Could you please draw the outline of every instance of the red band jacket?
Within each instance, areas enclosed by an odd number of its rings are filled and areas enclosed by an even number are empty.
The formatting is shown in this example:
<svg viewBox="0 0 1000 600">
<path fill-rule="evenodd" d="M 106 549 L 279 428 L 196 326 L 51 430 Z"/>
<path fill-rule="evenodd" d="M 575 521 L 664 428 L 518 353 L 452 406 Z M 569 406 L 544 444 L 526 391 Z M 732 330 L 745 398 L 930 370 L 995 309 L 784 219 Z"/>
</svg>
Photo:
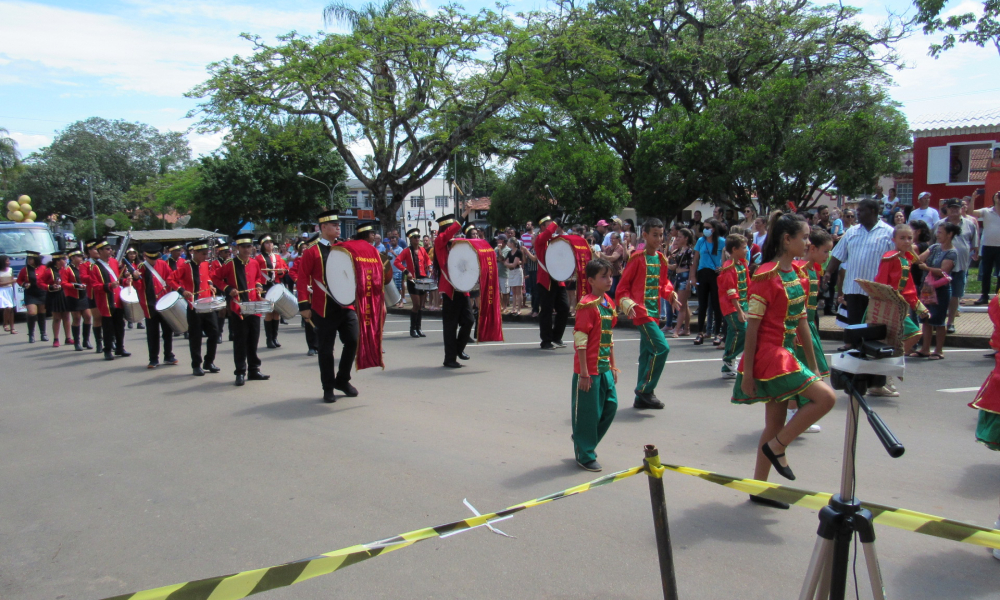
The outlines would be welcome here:
<svg viewBox="0 0 1000 600">
<path fill-rule="evenodd" d="M 152 265 L 154 270 L 163 281 L 162 285 L 149 269 L 149 265 L 144 261 L 138 266 L 133 284 L 139 298 L 139 302 L 146 318 L 150 318 L 150 311 L 155 309 L 155 303 L 163 296 L 174 289 L 170 281 L 173 275 L 165 260 L 157 259 Z M 151 291 L 153 307 L 149 306 L 150 298 Z"/>
<path fill-rule="evenodd" d="M 638 325 L 653 322 L 653 318 L 648 315 L 645 303 L 646 279 L 646 266 L 645 250 L 635 252 L 631 255 L 618 283 L 615 300 L 621 308 L 623 314 L 627 314 L 631 307 L 635 306 L 635 313 L 632 324 Z M 674 289 L 669 277 L 667 262 L 663 254 L 657 251 L 660 263 L 658 290 L 658 297 L 672 301 L 674 294 Z"/>
<path fill-rule="evenodd" d="M 194 300 L 213 297 L 214 293 L 211 265 L 206 261 L 199 263 L 188 261 L 181 265 L 171 276 L 170 283 L 175 290 L 187 292 L 191 292 L 194 296 Z M 194 272 L 197 268 L 198 278 L 198 285 L 196 291 L 194 280 Z"/>
<path fill-rule="evenodd" d="M 121 271 L 115 258 L 109 258 L 106 264 L 99 262 L 95 263 L 91 270 L 91 287 L 93 294 L 93 298 L 102 317 L 111 317 L 113 309 L 121 308 L 120 294 L 121 282 L 117 275 Z"/>
<path fill-rule="evenodd" d="M 85 269 L 85 263 L 81 263 L 78 267 L 68 266 L 61 269 L 62 287 L 66 297 L 76 299 L 82 298 L 87 288 L 87 283 Z M 82 289 L 76 286 L 83 286 Z"/>
<path fill-rule="evenodd" d="M 537 283 L 545 289 L 551 289 L 551 285 L 552 281 L 545 265 L 545 257 L 548 245 L 557 230 L 557 226 L 555 222 L 550 221 L 538 235 L 536 241 L 534 250 L 538 261 Z M 565 283 L 556 281 L 558 287 L 565 287 Z"/>
<path fill-rule="evenodd" d="M 353 305 L 342 307 L 333 300 L 316 282 L 318 282 L 329 291 L 330 287 L 327 277 L 325 263 L 333 246 L 325 240 L 321 240 L 304 251 L 295 262 L 296 291 L 300 310 L 311 310 L 321 317 L 325 317 L 334 310 L 342 309 L 355 310 Z"/>
<path fill-rule="evenodd" d="M 461 226 L 457 221 L 450 224 L 440 231 L 434 241 L 434 251 L 436 268 L 440 276 L 438 283 L 439 291 L 450 299 L 453 298 L 456 291 L 448 278 L 448 268 L 447 266 L 450 249 L 450 243 L 461 230 Z M 468 294 L 464 292 L 456 292 L 460 294 Z"/>
<path fill-rule="evenodd" d="M 229 301 L 229 308 L 236 314 L 241 314 L 239 302 L 257 301 L 261 299 L 256 288 L 257 285 L 263 286 L 266 282 L 257 262 L 251 259 L 244 263 L 237 255 L 223 265 L 212 279 L 216 288 L 221 290 Z M 238 290 L 238 298 L 233 298 L 231 294 L 232 290 Z"/>
<path fill-rule="evenodd" d="M 36 267 L 32 267 L 26 266 L 19 271 L 17 279 L 17 284 L 23 287 L 30 283 L 38 287 L 35 292 L 40 291 L 44 292 L 48 290 L 47 285 L 43 280 L 46 276 L 48 272 L 48 268 L 43 265 Z"/>
<path fill-rule="evenodd" d="M 409 247 L 400 253 L 393 262 L 393 266 L 410 274 L 411 279 L 424 278 L 428 277 L 431 265 L 431 261 L 429 256 L 423 247 L 418 246 L 416 250 L 417 254 L 417 262 L 413 261 L 413 248 Z"/>
</svg>

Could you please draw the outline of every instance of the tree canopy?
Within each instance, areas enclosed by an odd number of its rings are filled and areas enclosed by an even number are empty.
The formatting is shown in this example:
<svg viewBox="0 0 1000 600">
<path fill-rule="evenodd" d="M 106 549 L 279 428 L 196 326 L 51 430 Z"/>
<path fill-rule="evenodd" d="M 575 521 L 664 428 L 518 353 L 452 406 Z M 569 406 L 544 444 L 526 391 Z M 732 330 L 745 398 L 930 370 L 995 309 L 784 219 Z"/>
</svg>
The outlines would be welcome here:
<svg viewBox="0 0 1000 600">
<path fill-rule="evenodd" d="M 941 42 L 930 45 L 930 51 L 933 56 L 939 56 L 941 52 L 952 48 L 958 43 L 971 43 L 981 47 L 991 44 L 1000 55 L 1000 3 L 995 0 L 983 0 L 981 14 L 970 12 L 955 14 L 942 18 L 942 13 L 947 3 L 946 0 L 913 0 L 917 9 L 916 22 L 922 25 L 924 33 L 931 34 L 944 32 Z"/>
</svg>

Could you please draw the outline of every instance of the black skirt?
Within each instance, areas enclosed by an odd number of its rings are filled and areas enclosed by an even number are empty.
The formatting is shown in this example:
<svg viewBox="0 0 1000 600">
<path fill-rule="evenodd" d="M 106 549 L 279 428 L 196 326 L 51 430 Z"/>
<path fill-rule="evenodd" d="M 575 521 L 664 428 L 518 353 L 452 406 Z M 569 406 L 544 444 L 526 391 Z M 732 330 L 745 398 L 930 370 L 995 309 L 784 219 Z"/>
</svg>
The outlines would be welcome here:
<svg viewBox="0 0 1000 600">
<path fill-rule="evenodd" d="M 67 306 L 67 299 L 63 290 L 57 291 L 48 291 L 45 303 L 46 309 L 48 313 L 64 313 L 70 310 Z"/>
<path fill-rule="evenodd" d="M 46 293 L 44 290 L 35 290 L 34 286 L 24 293 L 24 304 L 26 305 L 47 306 Z"/>
</svg>

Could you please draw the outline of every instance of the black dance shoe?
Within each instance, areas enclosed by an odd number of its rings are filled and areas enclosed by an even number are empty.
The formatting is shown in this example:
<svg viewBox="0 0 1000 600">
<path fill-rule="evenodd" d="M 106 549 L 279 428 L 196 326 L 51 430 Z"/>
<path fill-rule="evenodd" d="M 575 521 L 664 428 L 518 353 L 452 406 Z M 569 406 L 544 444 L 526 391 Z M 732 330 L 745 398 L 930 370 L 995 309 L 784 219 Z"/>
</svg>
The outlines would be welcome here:
<svg viewBox="0 0 1000 600">
<path fill-rule="evenodd" d="M 785 453 L 778 454 L 774 454 L 766 442 L 761 448 L 761 450 L 764 455 L 771 463 L 779 474 L 790 480 L 795 480 L 796 478 L 790 467 L 781 465 L 778 459 L 785 456 Z"/>
</svg>

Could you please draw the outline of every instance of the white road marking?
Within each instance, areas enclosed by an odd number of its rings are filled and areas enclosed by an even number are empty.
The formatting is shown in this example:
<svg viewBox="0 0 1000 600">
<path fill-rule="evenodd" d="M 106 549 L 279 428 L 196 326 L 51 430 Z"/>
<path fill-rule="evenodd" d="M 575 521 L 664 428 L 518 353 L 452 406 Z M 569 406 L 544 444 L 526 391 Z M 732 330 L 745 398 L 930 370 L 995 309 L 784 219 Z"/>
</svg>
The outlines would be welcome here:
<svg viewBox="0 0 1000 600">
<path fill-rule="evenodd" d="M 940 389 L 936 392 L 953 393 L 976 392 L 981 388 L 979 387 L 967 387 L 965 388 L 956 388 Z"/>
</svg>

